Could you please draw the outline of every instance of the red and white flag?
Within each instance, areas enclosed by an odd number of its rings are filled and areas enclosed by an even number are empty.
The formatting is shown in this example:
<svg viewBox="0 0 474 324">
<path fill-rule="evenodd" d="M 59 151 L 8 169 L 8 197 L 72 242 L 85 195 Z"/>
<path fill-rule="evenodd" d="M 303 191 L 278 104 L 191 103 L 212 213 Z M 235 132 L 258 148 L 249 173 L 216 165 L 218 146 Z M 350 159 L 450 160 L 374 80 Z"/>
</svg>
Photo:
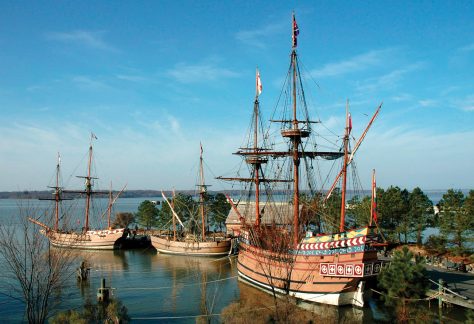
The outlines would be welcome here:
<svg viewBox="0 0 474 324">
<path fill-rule="evenodd" d="M 257 68 L 256 73 L 256 93 L 258 97 L 261 93 L 263 88 L 262 89 L 262 85 L 260 77 L 259 71 Z"/>
<path fill-rule="evenodd" d="M 351 115 L 352 114 L 348 113 L 348 123 L 349 133 L 351 132 L 352 128 L 352 122 Z"/>
<path fill-rule="evenodd" d="M 377 222 L 377 206 L 376 187 L 376 183 L 375 170 L 373 170 L 372 181 L 372 204 L 371 209 L 372 219 L 376 224 Z"/>
</svg>

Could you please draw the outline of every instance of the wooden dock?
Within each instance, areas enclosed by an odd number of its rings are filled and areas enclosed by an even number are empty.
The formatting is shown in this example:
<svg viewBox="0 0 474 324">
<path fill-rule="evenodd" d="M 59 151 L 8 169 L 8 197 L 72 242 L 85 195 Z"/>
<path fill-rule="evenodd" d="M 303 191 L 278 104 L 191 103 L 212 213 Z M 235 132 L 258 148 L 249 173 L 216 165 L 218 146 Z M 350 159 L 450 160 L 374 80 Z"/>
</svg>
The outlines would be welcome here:
<svg viewBox="0 0 474 324">
<path fill-rule="evenodd" d="M 466 308 L 473 309 L 474 309 L 474 300 L 469 299 L 465 299 L 449 293 L 443 293 L 442 295 L 441 293 L 442 302 L 451 304 Z M 434 297 L 434 296 L 438 297 L 439 293 L 438 290 L 437 290 L 432 289 L 428 291 L 426 295 L 429 297 Z"/>
<path fill-rule="evenodd" d="M 470 273 L 463 273 L 458 271 L 443 269 L 444 268 L 427 267 L 428 274 L 433 283 L 433 289 L 429 290 L 427 294 L 428 297 L 432 297 L 440 295 L 444 303 L 448 303 L 462 307 L 474 309 L 474 275 Z M 440 279 L 445 281 L 441 290 L 438 283 Z"/>
</svg>

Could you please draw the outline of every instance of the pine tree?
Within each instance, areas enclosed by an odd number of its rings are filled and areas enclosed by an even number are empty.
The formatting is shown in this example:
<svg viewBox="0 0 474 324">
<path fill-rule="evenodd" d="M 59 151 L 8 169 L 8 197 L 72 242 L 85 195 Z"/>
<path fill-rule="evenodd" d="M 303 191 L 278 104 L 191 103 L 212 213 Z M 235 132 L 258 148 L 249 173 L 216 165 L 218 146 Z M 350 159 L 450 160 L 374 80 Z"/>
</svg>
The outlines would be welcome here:
<svg viewBox="0 0 474 324">
<path fill-rule="evenodd" d="M 147 200 L 145 200 L 140 204 L 138 208 L 138 212 L 136 213 L 136 217 L 139 223 L 140 224 L 146 227 L 146 229 L 151 229 L 151 227 L 155 226 L 157 221 L 158 211 L 158 210 L 155 205 L 151 201 Z"/>
<path fill-rule="evenodd" d="M 440 226 L 441 234 L 448 238 L 449 241 L 456 245 L 458 249 L 462 251 L 464 247 L 463 244 L 472 231 L 473 220 L 469 210 L 472 200 L 474 200 L 474 193 L 471 192 L 467 200 L 461 190 L 457 190 L 449 189 L 443 196 L 440 202 L 441 207 Z M 464 203 L 466 199 L 468 203 Z"/>
<path fill-rule="evenodd" d="M 432 203 L 427 196 L 420 188 L 416 187 L 409 195 L 409 210 L 410 228 L 416 232 L 416 241 L 418 245 L 422 245 L 422 232 L 427 226 L 430 214 L 432 216 Z"/>
<path fill-rule="evenodd" d="M 398 187 L 390 186 L 385 192 L 384 190 L 377 188 L 378 206 L 378 211 L 381 225 L 383 232 L 394 240 L 397 238 L 400 243 L 401 241 L 401 235 L 404 234 L 404 239 L 405 243 L 407 240 L 409 224 L 408 219 L 408 193 L 406 189 L 402 190 Z"/>
<path fill-rule="evenodd" d="M 424 259 L 420 256 L 414 257 L 406 246 L 400 251 L 396 251 L 392 260 L 389 266 L 384 268 L 378 277 L 378 285 L 384 292 L 383 297 L 387 305 L 395 306 L 398 311 L 399 319 L 406 320 L 408 317 L 408 304 L 409 300 L 418 299 L 424 297 L 430 285 L 426 273 L 425 264 Z"/>
</svg>

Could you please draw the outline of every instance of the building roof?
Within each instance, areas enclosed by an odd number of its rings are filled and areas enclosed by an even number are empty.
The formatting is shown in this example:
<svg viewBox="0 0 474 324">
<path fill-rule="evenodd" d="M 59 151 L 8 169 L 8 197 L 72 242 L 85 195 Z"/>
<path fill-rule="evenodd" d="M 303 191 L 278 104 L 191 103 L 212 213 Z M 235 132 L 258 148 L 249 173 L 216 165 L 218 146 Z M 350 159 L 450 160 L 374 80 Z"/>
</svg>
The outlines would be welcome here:
<svg viewBox="0 0 474 324">
<path fill-rule="evenodd" d="M 265 202 L 260 202 L 259 205 L 261 212 L 261 220 L 262 224 L 270 224 L 275 223 L 276 225 L 291 224 L 293 221 L 293 204 L 286 202 L 273 202 L 269 203 Z M 249 202 L 240 202 L 237 204 L 237 209 L 241 215 L 245 218 L 247 223 L 251 223 L 255 221 L 255 201 Z M 231 209 L 226 220 L 226 225 L 240 224 L 239 218 L 233 207 Z M 301 211 L 302 205 L 300 205 L 300 213 Z"/>
</svg>

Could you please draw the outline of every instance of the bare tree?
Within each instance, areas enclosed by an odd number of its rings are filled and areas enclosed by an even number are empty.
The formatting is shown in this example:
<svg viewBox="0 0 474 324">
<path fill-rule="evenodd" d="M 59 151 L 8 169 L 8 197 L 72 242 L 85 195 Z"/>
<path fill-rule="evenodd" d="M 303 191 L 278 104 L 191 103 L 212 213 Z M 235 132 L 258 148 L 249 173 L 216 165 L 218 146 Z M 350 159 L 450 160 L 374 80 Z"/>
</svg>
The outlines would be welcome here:
<svg viewBox="0 0 474 324">
<path fill-rule="evenodd" d="M 70 249 L 59 249 L 51 246 L 47 237 L 39 231 L 39 227 L 28 221 L 28 215 L 32 215 L 33 209 L 19 206 L 19 216 L 7 224 L 0 224 L 0 255 L 3 259 L 0 269 L 6 279 L 3 284 L 8 290 L 8 294 L 14 298 L 22 299 L 25 304 L 25 316 L 29 323 L 45 323 L 52 301 L 52 294 L 64 285 L 65 281 L 74 274 L 71 268 L 75 257 Z"/>
</svg>

